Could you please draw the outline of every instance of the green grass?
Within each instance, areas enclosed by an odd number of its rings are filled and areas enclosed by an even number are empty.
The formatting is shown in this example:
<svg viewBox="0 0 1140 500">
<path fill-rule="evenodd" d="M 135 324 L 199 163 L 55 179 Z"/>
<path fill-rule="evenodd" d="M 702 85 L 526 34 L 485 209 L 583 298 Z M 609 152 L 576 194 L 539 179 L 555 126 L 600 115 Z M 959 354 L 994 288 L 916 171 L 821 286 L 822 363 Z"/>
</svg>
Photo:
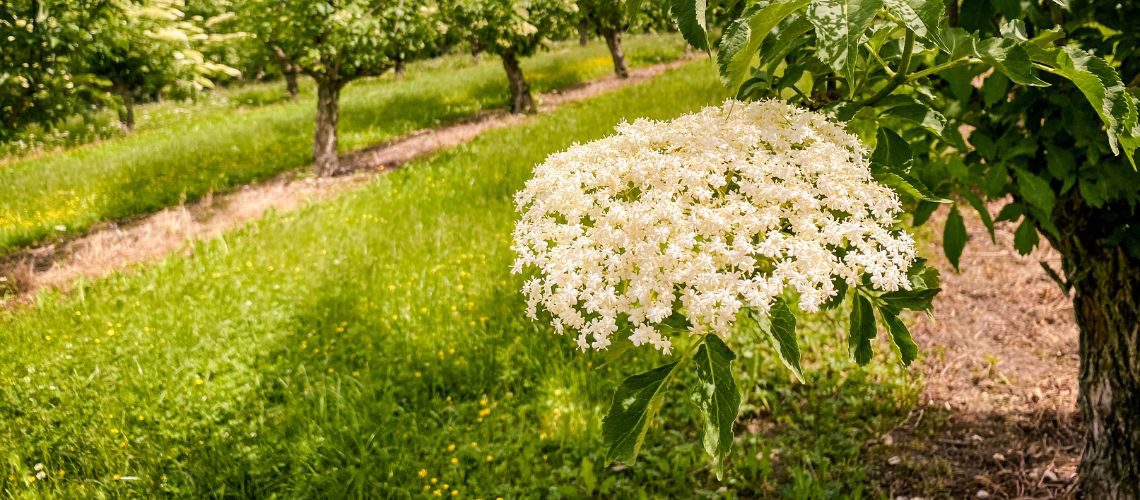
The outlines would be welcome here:
<svg viewBox="0 0 1140 500">
<path fill-rule="evenodd" d="M 510 275 L 510 234 L 515 216 L 510 198 L 529 176 L 532 166 L 557 149 L 606 134 L 620 120 L 640 116 L 669 117 L 724 98 L 709 62 L 700 61 L 640 85 L 569 106 L 519 126 L 490 132 L 469 144 L 385 176 L 337 200 L 266 218 L 244 229 L 198 244 L 189 255 L 81 286 L 69 294 L 41 292 L 34 305 L 0 313 L 0 491 L 11 497 L 181 496 L 316 497 L 418 497 L 458 489 L 462 498 L 517 498 L 779 496 L 798 498 L 865 496 L 861 447 L 907 411 L 917 388 L 884 356 L 865 371 L 848 362 L 840 327 L 824 316 L 800 322 L 809 385 L 794 385 L 767 345 L 733 339 L 746 379 L 741 380 L 747 412 L 724 482 L 716 481 L 701 450 L 697 414 L 685 393 L 673 392 L 636 465 L 619 470 L 605 467 L 599 420 L 621 378 L 663 361 L 647 349 L 600 368 L 606 354 L 576 353 L 571 340 L 524 318 L 519 277 Z M 39 463 L 46 477 L 32 482 Z"/>
<path fill-rule="evenodd" d="M 310 163 L 315 100 L 311 83 L 305 82 L 303 97 L 297 102 L 279 101 L 285 90 L 281 84 L 232 89 L 203 106 L 165 103 L 142 107 L 140 129 L 133 134 L 70 150 L 31 157 L 0 164 L 0 256 L 20 247 L 83 232 L 94 224 L 157 211 L 165 207 L 306 166 Z M 389 140 L 418 129 L 456 121 L 487 109 L 502 107 L 510 96 L 499 60 L 485 56 L 475 63 L 470 56 L 454 56 L 411 65 L 407 78 L 396 82 L 387 77 L 355 82 L 346 87 L 341 100 L 340 149 L 346 151 Z M 524 62 L 524 69 L 535 93 L 562 88 L 612 73 L 612 63 L 604 44 L 595 43 L 585 47 L 564 44 Z M 676 58 L 681 54 L 681 40 L 675 36 L 630 36 L 627 45 L 631 65 L 642 66 Z"/>
</svg>

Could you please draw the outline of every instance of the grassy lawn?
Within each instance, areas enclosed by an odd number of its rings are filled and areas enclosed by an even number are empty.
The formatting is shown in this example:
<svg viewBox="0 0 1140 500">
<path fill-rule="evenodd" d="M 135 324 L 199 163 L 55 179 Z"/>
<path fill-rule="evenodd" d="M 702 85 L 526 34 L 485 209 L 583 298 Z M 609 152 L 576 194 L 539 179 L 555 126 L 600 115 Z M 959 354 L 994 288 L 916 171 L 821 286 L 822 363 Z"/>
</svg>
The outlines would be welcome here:
<svg viewBox="0 0 1140 500">
<path fill-rule="evenodd" d="M 305 166 L 310 162 L 315 96 L 308 81 L 298 102 L 285 101 L 283 84 L 263 84 L 230 90 L 204 104 L 160 103 L 140 108 L 141 127 L 133 134 L 78 148 L 0 163 L 0 256 L 20 247 L 87 230 L 92 224 L 148 213 L 176 204 Z M 455 56 L 413 64 L 404 80 L 393 81 L 390 76 L 351 83 L 341 98 L 340 147 L 343 152 L 384 141 L 421 129 L 459 120 L 486 109 L 502 107 L 509 98 L 506 79 L 498 59 L 483 57 L 477 63 L 469 56 Z M 612 63 L 604 44 L 597 42 L 585 47 L 565 43 L 524 62 L 524 68 L 535 92 L 566 87 L 612 73 Z M 677 58 L 683 49 L 678 36 L 629 36 L 626 50 L 632 66 L 642 66 Z"/>
<path fill-rule="evenodd" d="M 802 321 L 800 333 L 809 385 L 795 385 L 767 345 L 734 338 L 746 380 L 741 381 L 747 411 L 724 483 L 710 473 L 700 445 L 698 417 L 686 394 L 673 392 L 635 467 L 605 468 L 599 421 L 620 378 L 662 362 L 651 351 L 632 351 L 600 368 L 607 355 L 576 353 L 571 340 L 524 318 L 519 277 L 510 275 L 510 233 L 515 217 L 510 199 L 536 164 L 552 151 L 606 134 L 619 120 L 642 116 L 665 118 L 723 99 L 723 92 L 704 60 L 640 85 L 571 105 L 520 126 L 493 131 L 471 143 L 380 178 L 341 199 L 264 219 L 249 227 L 196 246 L 191 254 L 79 287 L 72 294 L 41 293 L 34 306 L 0 313 L 0 489 L 12 497 L 54 494 L 62 497 L 131 496 L 380 497 L 458 496 L 471 498 L 769 496 L 812 498 L 866 495 L 860 452 L 864 442 L 895 423 L 915 401 L 918 386 L 885 354 L 865 370 L 848 361 L 841 326 L 826 316 Z"/>
</svg>

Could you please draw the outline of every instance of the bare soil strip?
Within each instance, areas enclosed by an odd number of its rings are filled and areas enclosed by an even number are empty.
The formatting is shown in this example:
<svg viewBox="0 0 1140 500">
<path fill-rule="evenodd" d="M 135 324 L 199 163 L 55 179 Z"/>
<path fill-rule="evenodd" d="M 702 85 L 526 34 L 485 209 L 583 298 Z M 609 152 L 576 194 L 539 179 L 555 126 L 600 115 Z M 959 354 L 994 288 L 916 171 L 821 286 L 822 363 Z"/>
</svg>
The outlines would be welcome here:
<svg viewBox="0 0 1140 500">
<path fill-rule="evenodd" d="M 1079 363 L 1077 330 L 1070 301 L 1041 268 L 1041 261 L 1060 271 L 1060 257 L 1047 245 L 1026 257 L 1018 256 L 1013 245 L 1014 225 L 999 223 L 994 244 L 977 216 L 966 218 L 970 240 L 961 261 L 961 274 L 956 274 L 943 256 L 935 259 L 943 275 L 943 292 L 935 299 L 935 321 L 919 318 L 913 334 L 926 353 L 921 369 L 926 384 L 917 407 L 902 425 L 870 445 L 870 453 L 880 485 L 895 498 L 1055 498 L 1072 496 L 1083 434 L 1076 405 Z M 942 255 L 940 238 L 927 255 Z M 945 218 L 929 223 L 940 232 Z"/>
<path fill-rule="evenodd" d="M 530 118 L 498 111 L 484 113 L 465 121 L 444 127 L 423 130 L 393 141 L 346 154 L 342 158 L 350 173 L 339 177 L 316 179 L 294 170 L 264 183 L 245 186 L 233 192 L 204 198 L 195 202 L 169 208 L 133 221 L 105 224 L 76 239 L 46 245 L 21 251 L 0 261 L 0 305 L 5 291 L 17 293 L 20 300 L 7 300 L 9 305 L 28 300 L 35 290 L 45 287 L 62 287 L 78 278 L 97 278 L 138 263 L 152 261 L 178 251 L 185 251 L 194 240 L 210 238 L 260 217 L 270 210 L 281 212 L 330 198 L 359 186 L 379 174 L 440 150 L 465 143 L 486 131 L 520 123 Z M 620 88 L 641 83 L 686 63 L 687 58 L 666 63 L 632 70 L 627 80 L 610 76 L 572 88 L 539 96 L 540 110 L 544 112 Z"/>
</svg>

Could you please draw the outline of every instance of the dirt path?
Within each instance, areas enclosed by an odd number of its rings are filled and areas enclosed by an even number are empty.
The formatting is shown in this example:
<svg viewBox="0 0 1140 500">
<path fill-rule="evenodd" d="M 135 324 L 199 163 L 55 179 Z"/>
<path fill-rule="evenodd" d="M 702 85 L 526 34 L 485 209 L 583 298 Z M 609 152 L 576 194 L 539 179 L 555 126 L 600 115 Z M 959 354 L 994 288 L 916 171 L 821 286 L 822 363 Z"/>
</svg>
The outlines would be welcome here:
<svg viewBox="0 0 1140 500">
<path fill-rule="evenodd" d="M 234 192 L 205 198 L 196 202 L 166 209 L 133 222 L 106 224 L 77 239 L 25 250 L 0 261 L 0 306 L 5 289 L 18 292 L 17 300 L 7 300 L 9 305 L 28 300 L 36 289 L 51 286 L 63 286 L 80 277 L 96 278 L 139 263 L 152 261 L 177 251 L 184 251 L 193 240 L 210 238 L 261 216 L 270 210 L 288 211 L 309 203 L 325 200 L 359 186 L 376 175 L 442 149 L 468 142 L 483 132 L 520 123 L 531 118 L 499 111 L 484 113 L 465 121 L 444 127 L 420 131 L 394 141 L 346 154 L 341 160 L 350 168 L 350 174 L 334 178 L 314 179 L 296 171 L 286 173 L 268 182 L 245 186 Z M 688 62 L 682 60 L 631 70 L 628 80 L 610 76 L 575 87 L 538 96 L 540 111 L 545 112 L 607 92 L 646 81 Z"/>
<path fill-rule="evenodd" d="M 1059 255 L 1050 248 L 1039 249 L 1028 257 L 1020 257 L 1013 248 L 1014 225 L 999 224 L 994 245 L 977 217 L 966 217 L 970 240 L 961 262 L 961 273 L 956 275 L 942 256 L 940 239 L 930 251 L 943 274 L 943 291 L 935 301 L 935 322 L 923 316 L 915 327 L 915 338 L 926 349 L 922 369 L 926 385 L 917 407 L 904 424 L 871 445 L 871 453 L 881 486 L 895 498 L 1051 498 L 1072 496 L 1082 436 L 1076 407 L 1078 366 L 1078 333 L 1069 299 L 1040 267 L 1043 260 L 1059 271 Z M 940 233 L 944 219 L 930 221 Z"/>
</svg>

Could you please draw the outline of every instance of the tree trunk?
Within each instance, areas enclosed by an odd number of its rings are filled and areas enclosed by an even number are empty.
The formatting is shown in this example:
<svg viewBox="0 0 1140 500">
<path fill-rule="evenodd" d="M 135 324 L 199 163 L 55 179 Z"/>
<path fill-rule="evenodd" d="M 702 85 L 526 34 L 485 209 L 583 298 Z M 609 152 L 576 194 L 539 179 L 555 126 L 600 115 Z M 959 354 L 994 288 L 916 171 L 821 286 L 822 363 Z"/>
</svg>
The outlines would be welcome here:
<svg viewBox="0 0 1140 500">
<path fill-rule="evenodd" d="M 339 115 L 339 95 L 341 86 L 339 82 L 322 79 L 318 79 L 317 83 L 318 89 L 317 110 L 313 150 L 314 166 L 317 175 L 323 177 L 339 174 L 339 165 L 337 155 L 337 130 Z"/>
<path fill-rule="evenodd" d="M 606 30 L 604 33 L 605 40 L 611 54 L 614 66 L 614 70 L 617 76 L 621 78 L 628 78 L 629 74 L 621 44 L 621 32 L 617 30 Z"/>
<path fill-rule="evenodd" d="M 134 93 L 127 85 L 116 84 L 114 87 L 115 92 L 119 95 L 123 103 L 123 107 L 119 110 L 118 115 L 121 128 L 125 131 L 129 131 L 133 130 L 135 124 L 134 105 Z"/>
<path fill-rule="evenodd" d="M 405 59 L 402 53 L 395 58 L 394 71 L 394 78 L 398 80 L 404 78 L 406 71 L 406 64 Z"/>
<path fill-rule="evenodd" d="M 535 111 L 535 106 L 531 95 L 529 86 L 525 79 L 517 57 L 514 53 L 506 53 L 501 55 L 502 62 L 508 78 L 510 90 L 512 95 L 511 113 L 527 113 Z"/>
<path fill-rule="evenodd" d="M 577 30 L 579 38 L 579 43 L 581 47 L 587 45 L 589 37 L 588 28 L 588 23 L 586 19 L 581 19 L 577 26 Z"/>
<path fill-rule="evenodd" d="M 1061 237 L 1053 240 L 1063 256 L 1066 274 L 1072 286 L 1075 316 L 1080 329 L 1080 386 L 1079 403 L 1085 426 L 1085 442 L 1079 469 L 1079 490 L 1088 499 L 1140 499 L 1140 258 L 1130 254 L 1120 244 L 1109 241 L 1107 231 L 1120 227 L 1119 220 L 1111 221 L 1106 219 L 1129 213 L 1128 207 L 1089 208 L 1074 188 L 1060 203 L 1065 204 L 1053 212 Z"/>
<path fill-rule="evenodd" d="M 299 94 L 298 73 L 290 68 L 285 70 L 284 73 L 287 89 L 291 100 L 295 100 L 298 98 Z"/>
</svg>

